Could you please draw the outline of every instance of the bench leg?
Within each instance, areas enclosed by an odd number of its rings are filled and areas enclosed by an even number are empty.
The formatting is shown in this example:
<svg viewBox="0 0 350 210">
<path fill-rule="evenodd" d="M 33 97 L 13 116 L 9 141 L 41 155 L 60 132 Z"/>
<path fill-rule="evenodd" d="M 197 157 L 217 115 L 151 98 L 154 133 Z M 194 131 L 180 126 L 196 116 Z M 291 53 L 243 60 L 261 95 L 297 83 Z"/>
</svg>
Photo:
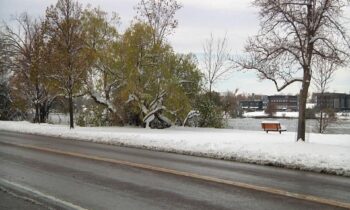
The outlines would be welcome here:
<svg viewBox="0 0 350 210">
<path fill-rule="evenodd" d="M 266 130 L 266 133 L 268 133 L 268 130 Z"/>
<path fill-rule="evenodd" d="M 279 133 L 281 134 L 282 132 L 280 129 Z"/>
</svg>

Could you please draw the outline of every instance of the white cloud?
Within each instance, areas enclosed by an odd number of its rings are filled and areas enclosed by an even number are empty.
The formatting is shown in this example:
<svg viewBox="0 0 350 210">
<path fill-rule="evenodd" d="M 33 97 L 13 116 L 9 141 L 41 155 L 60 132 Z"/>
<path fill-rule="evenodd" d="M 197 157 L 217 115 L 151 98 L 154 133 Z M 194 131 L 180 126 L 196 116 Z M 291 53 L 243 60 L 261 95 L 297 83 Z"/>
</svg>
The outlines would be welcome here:
<svg viewBox="0 0 350 210">
<path fill-rule="evenodd" d="M 226 0 L 179 0 L 184 6 L 185 7 L 189 6 L 202 8 L 214 10 L 240 10 L 238 11 L 246 10 L 250 9 L 250 10 L 254 9 L 251 6 L 251 0 L 230 0 L 232 1 Z"/>
<path fill-rule="evenodd" d="M 179 27 L 175 29 L 175 33 L 168 38 L 177 52 L 187 53 L 191 52 L 197 54 L 202 52 L 202 44 L 210 35 L 210 33 L 217 37 L 222 37 L 226 33 L 233 53 L 241 53 L 247 37 L 256 34 L 258 28 L 259 20 L 257 16 L 257 9 L 251 6 L 252 0 L 179 0 L 184 6 L 176 15 L 179 21 Z M 255 72 L 244 73 L 236 71 L 230 79 L 221 82 L 215 87 L 219 91 L 233 90 L 238 87 L 244 92 L 251 92 L 272 94 L 276 92 L 272 82 L 268 81 L 259 82 L 256 76 Z M 19 14 L 25 11 L 35 17 L 44 15 L 46 7 L 52 4 L 55 4 L 56 0 L 0 0 L 0 19 L 8 21 L 11 15 Z M 136 13 L 133 8 L 140 0 L 78 0 L 84 5 L 90 4 L 93 6 L 100 6 L 100 8 L 108 12 L 116 12 L 120 15 L 122 23 L 122 28 L 126 28 Z M 330 91 L 350 92 L 350 67 L 337 71 L 331 86 Z M 295 85 L 285 90 L 286 93 L 297 93 L 300 85 Z M 350 18 L 350 7 L 349 6 L 344 14 Z M 350 29 L 350 24 L 349 20 L 346 27 Z"/>
</svg>

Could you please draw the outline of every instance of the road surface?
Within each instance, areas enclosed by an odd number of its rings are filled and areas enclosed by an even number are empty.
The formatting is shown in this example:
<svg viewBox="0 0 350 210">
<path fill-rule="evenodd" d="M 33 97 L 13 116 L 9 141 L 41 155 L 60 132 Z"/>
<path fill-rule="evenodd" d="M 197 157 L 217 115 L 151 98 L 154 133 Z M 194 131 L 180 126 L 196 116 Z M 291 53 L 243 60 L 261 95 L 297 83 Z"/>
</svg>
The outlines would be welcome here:
<svg viewBox="0 0 350 210">
<path fill-rule="evenodd" d="M 343 209 L 350 208 L 350 178 L 284 169 L 280 168 L 247 164 L 167 153 L 62 139 L 58 138 L 0 131 L 0 186 L 14 193 L 18 193 L 54 209 L 162 209 Z M 10 198 L 4 202 L 12 202 Z"/>
</svg>

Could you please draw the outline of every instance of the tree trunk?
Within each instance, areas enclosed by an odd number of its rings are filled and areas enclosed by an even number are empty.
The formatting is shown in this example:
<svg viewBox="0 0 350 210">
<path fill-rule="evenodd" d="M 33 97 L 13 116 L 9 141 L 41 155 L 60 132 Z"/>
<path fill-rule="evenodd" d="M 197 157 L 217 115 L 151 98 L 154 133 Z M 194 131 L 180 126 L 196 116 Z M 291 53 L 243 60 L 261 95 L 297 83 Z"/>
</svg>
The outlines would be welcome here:
<svg viewBox="0 0 350 210">
<path fill-rule="evenodd" d="M 42 103 L 40 107 L 40 121 L 41 123 L 45 123 L 47 122 L 49 110 L 48 103 L 47 101 L 46 101 Z"/>
<path fill-rule="evenodd" d="M 306 104 L 308 95 L 308 91 L 311 79 L 311 75 L 307 74 L 309 75 L 304 75 L 304 77 L 302 85 L 302 89 L 300 90 L 299 99 L 299 113 L 298 122 L 297 141 L 301 140 L 304 141 L 305 141 L 306 122 L 305 123 L 306 111 Z"/>
<path fill-rule="evenodd" d="M 37 102 L 35 105 L 35 112 L 34 121 L 33 119 L 34 123 L 40 123 L 39 118 L 40 118 L 39 115 L 40 110 L 39 109 L 39 105 Z"/>
<path fill-rule="evenodd" d="M 74 124 L 73 113 L 74 109 L 73 111 L 73 98 L 71 93 L 69 93 L 69 107 L 70 123 L 70 127 L 71 129 L 74 128 Z"/>
<path fill-rule="evenodd" d="M 211 102 L 212 98 L 212 82 L 209 82 L 209 99 Z"/>
<path fill-rule="evenodd" d="M 321 109 L 320 114 L 319 129 L 319 133 L 322 133 L 323 131 L 322 127 L 323 129 L 323 113 Z"/>
<path fill-rule="evenodd" d="M 108 74 L 104 73 L 104 88 L 106 100 L 108 102 L 110 101 L 110 97 L 109 93 L 110 87 L 107 91 L 107 75 Z M 107 127 L 108 125 L 109 127 L 111 123 L 110 122 L 110 111 L 107 107 L 106 109 L 106 116 L 105 118 Z"/>
<path fill-rule="evenodd" d="M 45 107 L 42 107 L 40 119 L 41 124 L 42 123 L 46 123 L 47 121 L 47 111 Z"/>
</svg>

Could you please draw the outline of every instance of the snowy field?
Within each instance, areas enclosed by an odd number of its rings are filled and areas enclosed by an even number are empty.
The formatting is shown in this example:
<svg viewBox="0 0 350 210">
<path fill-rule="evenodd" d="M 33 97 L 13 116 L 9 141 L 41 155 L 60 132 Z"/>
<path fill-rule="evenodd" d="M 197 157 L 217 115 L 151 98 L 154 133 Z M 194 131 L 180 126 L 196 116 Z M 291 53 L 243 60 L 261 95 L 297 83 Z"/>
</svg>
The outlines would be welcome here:
<svg viewBox="0 0 350 210">
<path fill-rule="evenodd" d="M 170 152 L 238 161 L 304 170 L 350 176 L 350 135 L 320 134 L 308 133 L 308 143 L 294 141 L 297 135 L 293 132 L 275 133 L 266 133 L 262 131 L 253 131 L 226 129 L 212 129 L 176 127 L 162 130 L 156 130 L 139 128 L 117 127 L 78 127 L 71 130 L 65 125 L 37 124 L 33 124 L 26 122 L 14 122 L 0 121 L 0 130 L 5 130 L 62 137 L 80 140 L 141 148 L 145 148 L 153 150 Z"/>
</svg>

